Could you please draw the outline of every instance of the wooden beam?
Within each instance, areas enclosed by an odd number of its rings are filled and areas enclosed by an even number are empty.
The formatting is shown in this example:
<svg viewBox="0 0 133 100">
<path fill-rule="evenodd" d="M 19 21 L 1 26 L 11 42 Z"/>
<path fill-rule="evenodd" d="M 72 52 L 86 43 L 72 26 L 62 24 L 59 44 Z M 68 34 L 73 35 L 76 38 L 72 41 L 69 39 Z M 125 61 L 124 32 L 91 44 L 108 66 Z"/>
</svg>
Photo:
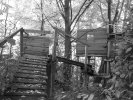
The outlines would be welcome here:
<svg viewBox="0 0 133 100">
<path fill-rule="evenodd" d="M 67 59 L 68 58 L 56 57 L 60 63 L 61 62 L 62 62 L 74 65 L 79 66 L 82 68 L 86 67 L 85 66 L 85 64 L 80 62 L 75 61 Z M 87 66 L 92 66 L 88 64 L 87 64 Z"/>
<path fill-rule="evenodd" d="M 20 29 L 10 35 L 6 37 L 1 41 L 0 42 L 0 47 L 4 45 L 8 40 L 8 39 L 12 38 L 19 32 L 23 30 L 23 28 L 20 28 Z"/>
<path fill-rule="evenodd" d="M 23 51 L 24 47 L 23 42 L 23 34 L 24 30 L 20 30 L 20 56 L 22 57 L 24 52 Z"/>
<path fill-rule="evenodd" d="M 46 34 L 50 34 L 50 31 L 45 31 L 37 30 L 29 29 L 25 29 L 25 32 L 28 33 L 36 33 L 46 35 Z"/>
<path fill-rule="evenodd" d="M 53 28 L 58 31 L 58 32 L 63 34 L 79 42 L 89 47 L 89 45 L 88 44 L 83 42 L 76 38 L 71 36 L 71 35 L 68 34 L 63 31 L 62 30 L 55 27 Z"/>
</svg>

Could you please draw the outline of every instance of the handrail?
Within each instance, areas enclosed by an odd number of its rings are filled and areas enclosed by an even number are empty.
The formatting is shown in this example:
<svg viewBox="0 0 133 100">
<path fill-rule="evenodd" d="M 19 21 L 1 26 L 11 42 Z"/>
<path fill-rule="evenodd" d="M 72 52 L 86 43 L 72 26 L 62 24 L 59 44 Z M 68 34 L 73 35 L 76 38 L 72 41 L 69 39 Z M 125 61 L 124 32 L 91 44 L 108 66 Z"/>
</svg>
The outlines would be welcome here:
<svg viewBox="0 0 133 100">
<path fill-rule="evenodd" d="M 20 29 L 10 35 L 6 37 L 1 41 L 0 42 L 0 47 L 4 45 L 8 40 L 9 39 L 14 37 L 18 32 L 23 31 L 25 30 L 22 28 L 20 28 Z"/>
</svg>

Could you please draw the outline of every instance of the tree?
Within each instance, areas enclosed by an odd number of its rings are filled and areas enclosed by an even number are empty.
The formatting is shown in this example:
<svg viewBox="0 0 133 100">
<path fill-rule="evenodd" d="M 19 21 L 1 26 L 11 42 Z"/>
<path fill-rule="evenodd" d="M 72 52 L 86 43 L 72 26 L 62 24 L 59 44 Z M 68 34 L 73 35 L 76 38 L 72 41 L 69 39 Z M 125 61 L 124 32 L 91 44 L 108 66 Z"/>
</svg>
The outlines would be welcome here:
<svg viewBox="0 0 133 100">
<path fill-rule="evenodd" d="M 71 38 L 68 36 L 72 36 L 71 35 L 76 25 L 80 18 L 90 6 L 94 0 L 84 0 L 83 2 L 81 1 L 78 2 L 83 4 L 80 5 L 80 9 L 77 11 L 76 15 L 73 11 L 75 2 L 76 3 L 79 5 L 75 0 L 56 0 L 57 5 L 61 15 L 64 20 L 64 22 L 65 26 L 64 24 L 65 31 L 64 29 L 66 35 L 65 36 L 65 57 L 68 59 L 72 58 L 71 57 Z M 69 85 L 70 83 L 71 71 L 71 67 L 70 67 L 66 64 L 65 63 L 64 70 L 65 70 L 64 75 L 64 80 L 65 78 L 64 82 L 68 84 L 65 85 Z M 66 90 L 69 89 L 67 86 Z"/>
</svg>

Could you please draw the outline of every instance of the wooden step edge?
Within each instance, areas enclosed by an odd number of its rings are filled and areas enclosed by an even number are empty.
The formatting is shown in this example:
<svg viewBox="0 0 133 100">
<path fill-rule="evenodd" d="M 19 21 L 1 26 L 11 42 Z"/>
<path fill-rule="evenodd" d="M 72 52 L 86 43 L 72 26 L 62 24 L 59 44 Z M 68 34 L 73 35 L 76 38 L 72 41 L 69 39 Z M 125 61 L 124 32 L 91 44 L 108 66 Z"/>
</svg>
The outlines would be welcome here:
<svg viewBox="0 0 133 100">
<path fill-rule="evenodd" d="M 32 70 L 39 71 L 46 71 L 47 69 L 46 68 L 42 68 L 30 67 L 21 66 L 17 68 L 19 69 L 17 70 L 31 70 L 34 71 Z"/>
<path fill-rule="evenodd" d="M 17 90 L 15 89 L 28 90 L 46 90 L 47 89 L 46 85 L 45 87 L 32 87 L 24 86 L 18 85 L 20 86 L 13 86 L 10 88 Z"/>
<path fill-rule="evenodd" d="M 26 67 L 35 68 L 46 69 L 47 67 L 46 66 L 42 66 L 40 67 L 27 64 L 19 64 L 19 67 Z"/>
<path fill-rule="evenodd" d="M 33 79 L 39 79 L 37 78 L 42 79 L 48 79 L 47 75 L 46 77 L 36 76 L 28 76 L 18 75 L 14 75 L 14 77 L 20 78 Z"/>
<path fill-rule="evenodd" d="M 29 68 L 21 67 L 23 68 L 18 68 L 18 70 L 24 70 L 35 71 L 46 72 L 46 69 L 39 69 L 33 68 Z"/>
<path fill-rule="evenodd" d="M 47 83 L 45 82 L 35 82 L 31 81 L 33 82 L 23 81 L 14 81 L 12 82 L 18 84 L 18 83 L 31 84 L 38 84 L 47 85 Z"/>
<path fill-rule="evenodd" d="M 26 93 L 14 92 L 8 92 L 3 95 L 8 96 L 45 96 L 46 98 L 47 94 L 48 93 Z"/>
<path fill-rule="evenodd" d="M 25 64 L 38 65 L 46 66 L 47 64 L 36 63 L 34 62 L 23 61 L 19 61 L 19 63 Z"/>
<path fill-rule="evenodd" d="M 16 74 L 20 73 L 24 74 L 28 74 L 37 75 L 45 75 L 46 77 L 47 73 L 46 72 L 42 73 L 36 72 L 27 72 L 21 71 L 17 71 Z"/>
<path fill-rule="evenodd" d="M 30 60 L 26 59 L 22 59 L 18 61 L 26 61 L 39 63 L 47 63 L 48 60 L 44 61 L 40 61 L 32 60 L 28 59 Z"/>
</svg>

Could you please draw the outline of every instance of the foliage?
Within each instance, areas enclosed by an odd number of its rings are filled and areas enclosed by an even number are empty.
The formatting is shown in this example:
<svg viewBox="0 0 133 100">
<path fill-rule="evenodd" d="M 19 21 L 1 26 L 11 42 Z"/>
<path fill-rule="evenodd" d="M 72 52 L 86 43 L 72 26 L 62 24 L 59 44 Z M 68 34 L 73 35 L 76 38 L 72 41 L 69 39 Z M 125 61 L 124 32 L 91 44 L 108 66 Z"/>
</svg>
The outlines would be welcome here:
<svg viewBox="0 0 133 100">
<path fill-rule="evenodd" d="M 0 77 L 0 94 L 3 94 L 6 89 L 10 84 L 13 80 L 13 77 L 15 76 L 13 76 L 17 70 L 18 62 L 17 61 L 13 59 L 8 59 L 10 60 L 3 59 L 5 60 L 1 60 L 0 65 L 0 72 L 1 70 Z"/>
</svg>

